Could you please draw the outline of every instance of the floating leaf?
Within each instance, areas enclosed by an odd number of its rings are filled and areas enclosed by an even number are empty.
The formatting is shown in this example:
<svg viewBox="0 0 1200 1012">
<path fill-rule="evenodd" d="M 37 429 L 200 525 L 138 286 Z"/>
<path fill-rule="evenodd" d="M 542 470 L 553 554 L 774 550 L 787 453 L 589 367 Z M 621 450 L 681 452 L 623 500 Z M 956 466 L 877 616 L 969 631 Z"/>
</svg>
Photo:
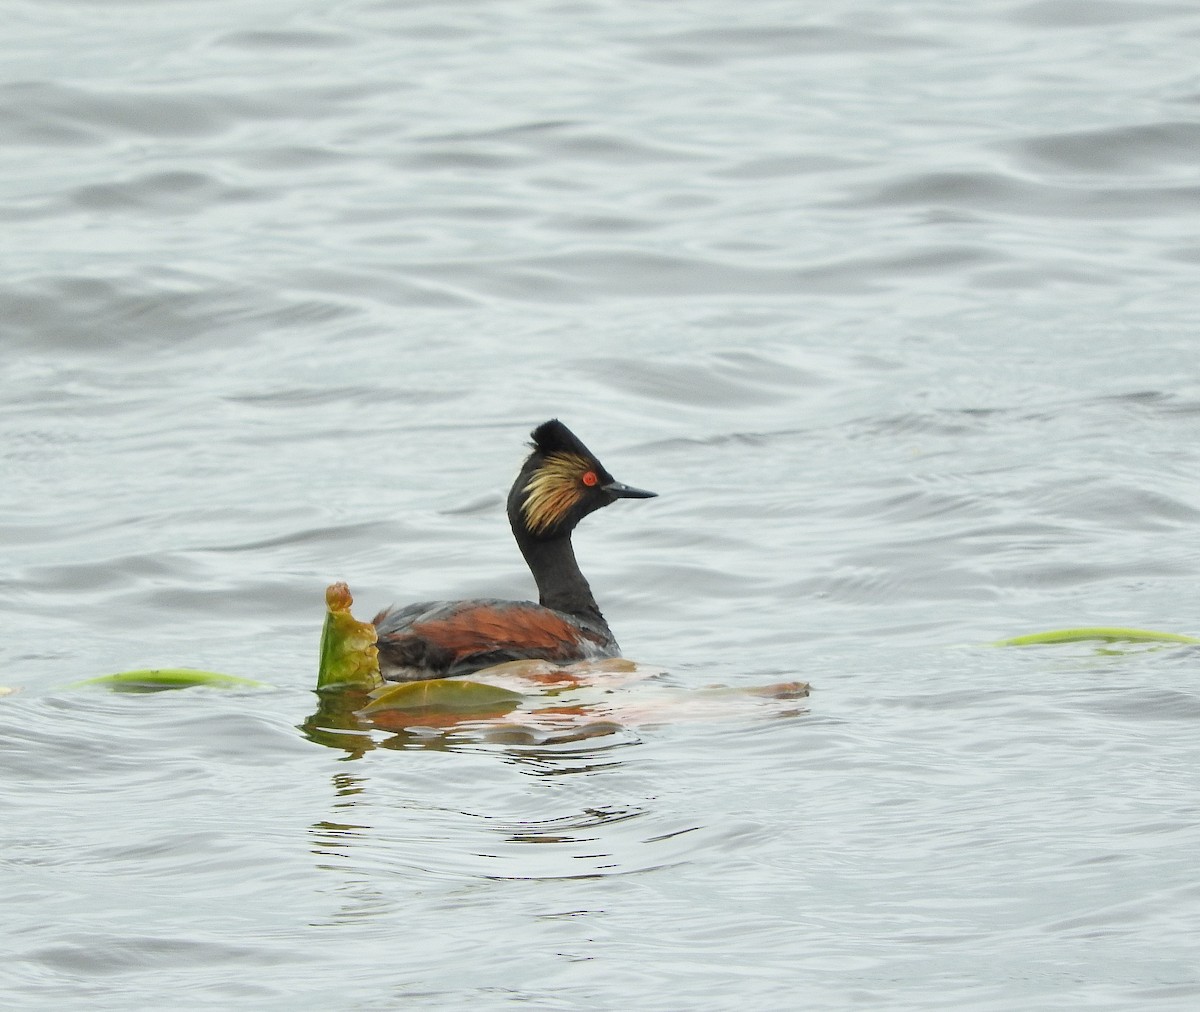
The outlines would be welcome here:
<svg viewBox="0 0 1200 1012">
<path fill-rule="evenodd" d="M 374 693 L 371 702 L 359 712 L 365 715 L 372 715 L 387 711 L 411 711 L 434 710 L 453 713 L 463 713 L 484 711 L 490 714 L 504 713 L 516 707 L 524 697 L 520 693 L 494 685 L 457 679 L 427 679 L 390 686 Z"/>
<path fill-rule="evenodd" d="M 1043 632 L 996 641 L 995 646 L 1020 646 L 1047 645 L 1094 640 L 1109 642 L 1160 642 L 1167 643 L 1200 644 L 1200 638 L 1175 633 L 1116 627 L 1084 627 Z"/>
<path fill-rule="evenodd" d="M 69 687 L 102 686 L 120 692 L 153 692 L 199 686 L 222 688 L 261 688 L 266 687 L 263 683 L 230 675 L 189 669 L 144 669 L 102 676 L 74 683 Z"/>
<path fill-rule="evenodd" d="M 377 636 L 374 625 L 356 620 L 350 612 L 353 599 L 346 584 L 339 582 L 328 587 L 326 591 L 327 611 L 321 639 L 319 668 L 317 688 L 322 689 L 346 685 L 370 689 L 380 686 L 382 682 L 378 661 Z"/>
</svg>

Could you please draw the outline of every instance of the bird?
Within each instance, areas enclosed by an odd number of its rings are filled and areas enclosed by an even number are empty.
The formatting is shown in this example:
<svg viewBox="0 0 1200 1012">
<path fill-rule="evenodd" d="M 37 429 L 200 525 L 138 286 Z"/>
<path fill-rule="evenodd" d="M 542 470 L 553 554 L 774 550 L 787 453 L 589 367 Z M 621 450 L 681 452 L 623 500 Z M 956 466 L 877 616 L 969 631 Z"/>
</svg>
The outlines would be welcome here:
<svg viewBox="0 0 1200 1012">
<path fill-rule="evenodd" d="M 619 647 L 576 560 L 570 535 L 582 518 L 620 499 L 649 499 L 658 494 L 616 481 L 597 458 L 567 426 L 554 417 L 533 429 L 531 447 L 507 498 L 507 514 L 514 538 L 534 578 L 539 594 L 539 602 L 484 599 L 421 602 L 382 610 L 374 617 L 381 672 L 386 680 L 402 682 L 465 675 L 504 662 L 527 659 L 563 663 L 620 656 Z"/>
</svg>

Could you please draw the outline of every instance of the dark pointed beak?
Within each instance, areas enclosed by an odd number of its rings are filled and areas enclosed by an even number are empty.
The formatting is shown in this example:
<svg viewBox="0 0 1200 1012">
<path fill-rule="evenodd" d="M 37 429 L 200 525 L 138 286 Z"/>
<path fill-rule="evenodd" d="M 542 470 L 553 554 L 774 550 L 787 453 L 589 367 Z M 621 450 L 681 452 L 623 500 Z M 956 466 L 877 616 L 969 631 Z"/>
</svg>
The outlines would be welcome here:
<svg viewBox="0 0 1200 1012">
<path fill-rule="evenodd" d="M 619 482 L 615 481 L 601 487 L 603 491 L 615 498 L 635 498 L 642 499 L 656 497 L 658 493 L 629 486 Z"/>
</svg>

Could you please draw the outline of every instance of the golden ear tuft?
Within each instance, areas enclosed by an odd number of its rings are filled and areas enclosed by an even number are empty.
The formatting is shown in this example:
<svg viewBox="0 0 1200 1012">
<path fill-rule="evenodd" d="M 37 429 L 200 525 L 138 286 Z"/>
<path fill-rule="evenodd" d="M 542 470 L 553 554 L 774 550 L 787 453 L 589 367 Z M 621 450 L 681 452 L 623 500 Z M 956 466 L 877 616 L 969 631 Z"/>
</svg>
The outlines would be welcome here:
<svg viewBox="0 0 1200 1012">
<path fill-rule="evenodd" d="M 562 520 L 584 496 L 580 478 L 594 466 L 588 459 L 573 453 L 562 452 L 549 455 L 531 476 L 523 490 L 526 496 L 521 508 L 529 531 L 537 534 L 544 533 Z"/>
</svg>

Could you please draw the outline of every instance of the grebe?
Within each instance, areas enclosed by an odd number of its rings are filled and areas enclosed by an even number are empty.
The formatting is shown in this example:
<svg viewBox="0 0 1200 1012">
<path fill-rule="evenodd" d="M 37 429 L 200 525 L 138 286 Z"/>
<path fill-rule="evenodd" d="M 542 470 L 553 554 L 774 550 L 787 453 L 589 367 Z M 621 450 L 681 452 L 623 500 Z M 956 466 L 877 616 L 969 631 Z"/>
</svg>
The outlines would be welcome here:
<svg viewBox="0 0 1200 1012">
<path fill-rule="evenodd" d="M 532 452 L 524 462 L 508 496 L 507 513 L 514 536 L 537 584 L 540 603 L 486 599 L 415 603 L 399 609 L 387 608 L 375 616 L 381 672 L 389 680 L 404 681 L 461 675 L 511 660 L 538 659 L 561 663 L 619 655 L 619 648 L 574 557 L 571 532 L 583 517 L 621 498 L 651 498 L 657 494 L 617 482 L 590 450 L 561 422 L 553 418 L 532 431 Z"/>
</svg>

